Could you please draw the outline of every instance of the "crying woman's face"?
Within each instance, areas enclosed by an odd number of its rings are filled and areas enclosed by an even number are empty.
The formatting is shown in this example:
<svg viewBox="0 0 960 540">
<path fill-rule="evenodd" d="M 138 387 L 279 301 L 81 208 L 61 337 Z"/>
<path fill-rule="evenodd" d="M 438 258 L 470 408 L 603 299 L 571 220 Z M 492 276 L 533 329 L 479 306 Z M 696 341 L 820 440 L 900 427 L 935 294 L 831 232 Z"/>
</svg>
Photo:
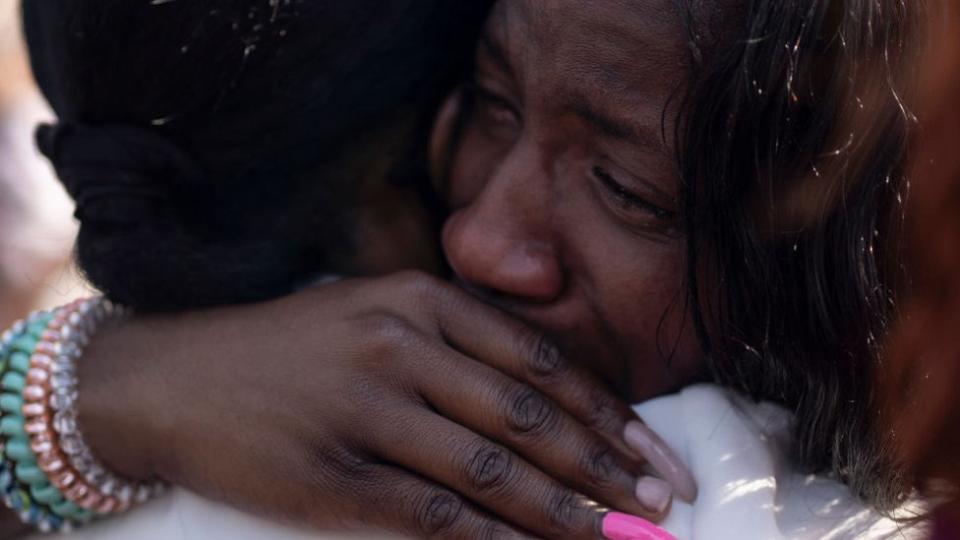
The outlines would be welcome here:
<svg viewBox="0 0 960 540">
<path fill-rule="evenodd" d="M 673 144 L 676 111 L 671 106 L 682 97 L 688 65 L 681 18 L 670 0 L 501 0 L 494 9 L 476 51 L 477 69 L 459 104 L 458 130 L 446 130 L 442 116 L 436 133 L 456 133 L 437 148 L 450 148 L 448 198 L 453 212 L 443 228 L 443 248 L 458 281 L 468 290 L 519 317 L 553 337 L 571 358 L 587 365 L 632 398 L 640 399 L 670 391 L 698 376 L 701 356 L 686 302 L 685 273 L 686 238 L 679 217 L 679 181 Z"/>
</svg>

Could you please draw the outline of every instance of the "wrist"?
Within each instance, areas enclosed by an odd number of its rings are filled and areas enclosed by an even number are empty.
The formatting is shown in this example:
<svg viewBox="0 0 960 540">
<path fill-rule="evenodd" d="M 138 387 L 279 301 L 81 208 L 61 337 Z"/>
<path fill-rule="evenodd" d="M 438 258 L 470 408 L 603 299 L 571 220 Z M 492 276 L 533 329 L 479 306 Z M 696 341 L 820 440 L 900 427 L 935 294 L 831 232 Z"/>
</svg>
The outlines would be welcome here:
<svg viewBox="0 0 960 540">
<path fill-rule="evenodd" d="M 163 476 L 160 459 L 163 455 L 165 435 L 163 409 L 157 403 L 155 374 L 153 368 L 158 363 L 151 353 L 150 343 L 157 337 L 144 330 L 142 321 L 135 319 L 105 323 L 92 337 L 77 365 L 79 386 L 77 406 L 79 421 L 86 440 L 99 460 L 118 475 L 134 480 L 144 480 Z"/>
</svg>

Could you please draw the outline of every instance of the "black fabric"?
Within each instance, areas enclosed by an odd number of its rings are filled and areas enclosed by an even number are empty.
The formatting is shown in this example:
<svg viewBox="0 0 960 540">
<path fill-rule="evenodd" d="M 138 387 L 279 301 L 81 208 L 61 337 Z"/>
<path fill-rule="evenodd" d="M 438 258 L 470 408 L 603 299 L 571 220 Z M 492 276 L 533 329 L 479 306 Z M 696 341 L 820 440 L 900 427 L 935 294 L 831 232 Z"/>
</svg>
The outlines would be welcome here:
<svg viewBox="0 0 960 540">
<path fill-rule="evenodd" d="M 199 183 L 203 179 L 200 167 L 174 144 L 158 133 L 147 129 L 128 126 L 85 126 L 66 123 L 55 125 L 40 125 L 36 137 L 39 149 L 54 165 L 57 175 L 76 204 L 76 217 L 82 222 L 92 221 L 109 224 L 135 224 L 155 217 L 158 208 L 172 199 L 171 195 L 184 185 Z"/>
<path fill-rule="evenodd" d="M 142 0 L 23 0 L 23 25 L 37 82 L 60 120 L 87 125 L 132 125 L 150 128 L 157 119 L 166 121 L 156 128 L 192 154 L 209 174 L 208 181 L 235 190 L 238 183 L 258 184 L 284 190 L 292 177 L 318 167 L 343 153 L 354 135 L 379 125 L 400 107 L 439 101 L 447 86 L 456 80 L 469 58 L 473 37 L 491 1 L 407 0 L 312 0 L 308 2 L 281 2 L 275 14 L 268 2 L 249 0 L 195 0 L 157 4 Z M 230 197 L 260 206 L 261 190 L 248 195 L 236 192 Z"/>
<path fill-rule="evenodd" d="M 417 193 L 428 192 L 426 149 L 432 118 L 444 95 L 469 71 L 471 52 L 491 0 L 321 0 L 268 2 L 264 0 L 195 0 L 172 2 L 141 0 L 22 0 L 23 29 L 35 78 L 62 126 L 40 130 L 39 140 L 77 204 L 81 225 L 76 249 L 79 265 L 91 282 L 113 300 L 143 311 L 171 310 L 260 300 L 282 294 L 317 272 L 347 274 L 354 271 L 356 212 L 374 169 L 397 187 Z"/>
</svg>

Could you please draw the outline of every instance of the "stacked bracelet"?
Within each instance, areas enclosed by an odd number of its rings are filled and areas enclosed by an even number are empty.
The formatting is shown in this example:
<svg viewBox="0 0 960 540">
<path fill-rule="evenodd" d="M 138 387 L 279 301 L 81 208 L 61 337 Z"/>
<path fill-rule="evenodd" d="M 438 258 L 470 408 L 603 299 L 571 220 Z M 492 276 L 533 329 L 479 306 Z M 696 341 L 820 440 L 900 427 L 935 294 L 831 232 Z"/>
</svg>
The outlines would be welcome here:
<svg viewBox="0 0 960 540">
<path fill-rule="evenodd" d="M 10 331 L 1 358 L 5 359 L 1 383 L 4 391 L 0 399 L 0 432 L 6 437 L 4 455 L 11 482 L 17 493 L 27 493 L 35 515 L 25 516 L 21 507 L 21 518 L 43 529 L 62 529 L 98 516 L 123 511 L 132 505 L 146 500 L 161 489 L 160 484 L 130 481 L 113 474 L 95 458 L 78 427 L 76 406 L 77 400 L 76 363 L 90 335 L 105 318 L 121 316 L 123 310 L 104 300 L 98 298 L 75 302 L 49 313 L 38 314 Z M 10 500 L 8 506 L 15 507 L 16 500 Z M 6 479 L 0 471 L 0 484 Z"/>
<path fill-rule="evenodd" d="M 25 380 L 23 374 L 29 367 L 29 355 L 35 347 L 36 341 L 50 319 L 50 313 L 35 313 L 6 332 L 0 341 L 0 369 L 4 393 L 0 397 L 0 432 L 4 437 L 0 444 L 3 449 L 3 458 L 0 462 L 0 487 L 5 505 L 15 511 L 24 522 L 32 525 L 44 532 L 53 530 L 66 531 L 72 527 L 71 520 L 55 513 L 48 505 L 35 500 L 33 491 L 39 491 L 43 497 L 46 487 L 40 479 L 29 477 L 29 468 L 35 461 L 27 448 L 29 443 L 23 428 L 23 420 L 20 414 L 22 403 L 21 395 Z M 23 480 L 19 477 L 25 474 L 28 480 L 36 480 L 36 485 Z"/>
</svg>

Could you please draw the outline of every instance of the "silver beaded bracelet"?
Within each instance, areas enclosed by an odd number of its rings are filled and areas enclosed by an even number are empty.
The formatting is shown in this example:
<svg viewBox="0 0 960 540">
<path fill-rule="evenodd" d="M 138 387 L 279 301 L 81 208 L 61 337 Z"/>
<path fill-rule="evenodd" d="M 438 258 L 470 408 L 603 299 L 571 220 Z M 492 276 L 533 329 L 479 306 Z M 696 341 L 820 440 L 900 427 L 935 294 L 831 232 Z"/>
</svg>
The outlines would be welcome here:
<svg viewBox="0 0 960 540">
<path fill-rule="evenodd" d="M 159 482 L 137 482 L 123 478 L 113 473 L 97 459 L 85 440 L 79 425 L 77 410 L 78 384 L 76 365 L 92 334 L 104 320 L 127 316 L 129 311 L 102 298 L 98 297 L 82 301 L 70 314 L 59 331 L 59 349 L 51 367 L 49 404 L 53 412 L 53 427 L 57 434 L 60 448 L 67 457 L 70 465 L 87 483 L 105 496 L 116 499 L 119 503 L 112 511 L 121 511 L 134 504 L 141 503 L 162 492 L 164 485 Z"/>
</svg>

